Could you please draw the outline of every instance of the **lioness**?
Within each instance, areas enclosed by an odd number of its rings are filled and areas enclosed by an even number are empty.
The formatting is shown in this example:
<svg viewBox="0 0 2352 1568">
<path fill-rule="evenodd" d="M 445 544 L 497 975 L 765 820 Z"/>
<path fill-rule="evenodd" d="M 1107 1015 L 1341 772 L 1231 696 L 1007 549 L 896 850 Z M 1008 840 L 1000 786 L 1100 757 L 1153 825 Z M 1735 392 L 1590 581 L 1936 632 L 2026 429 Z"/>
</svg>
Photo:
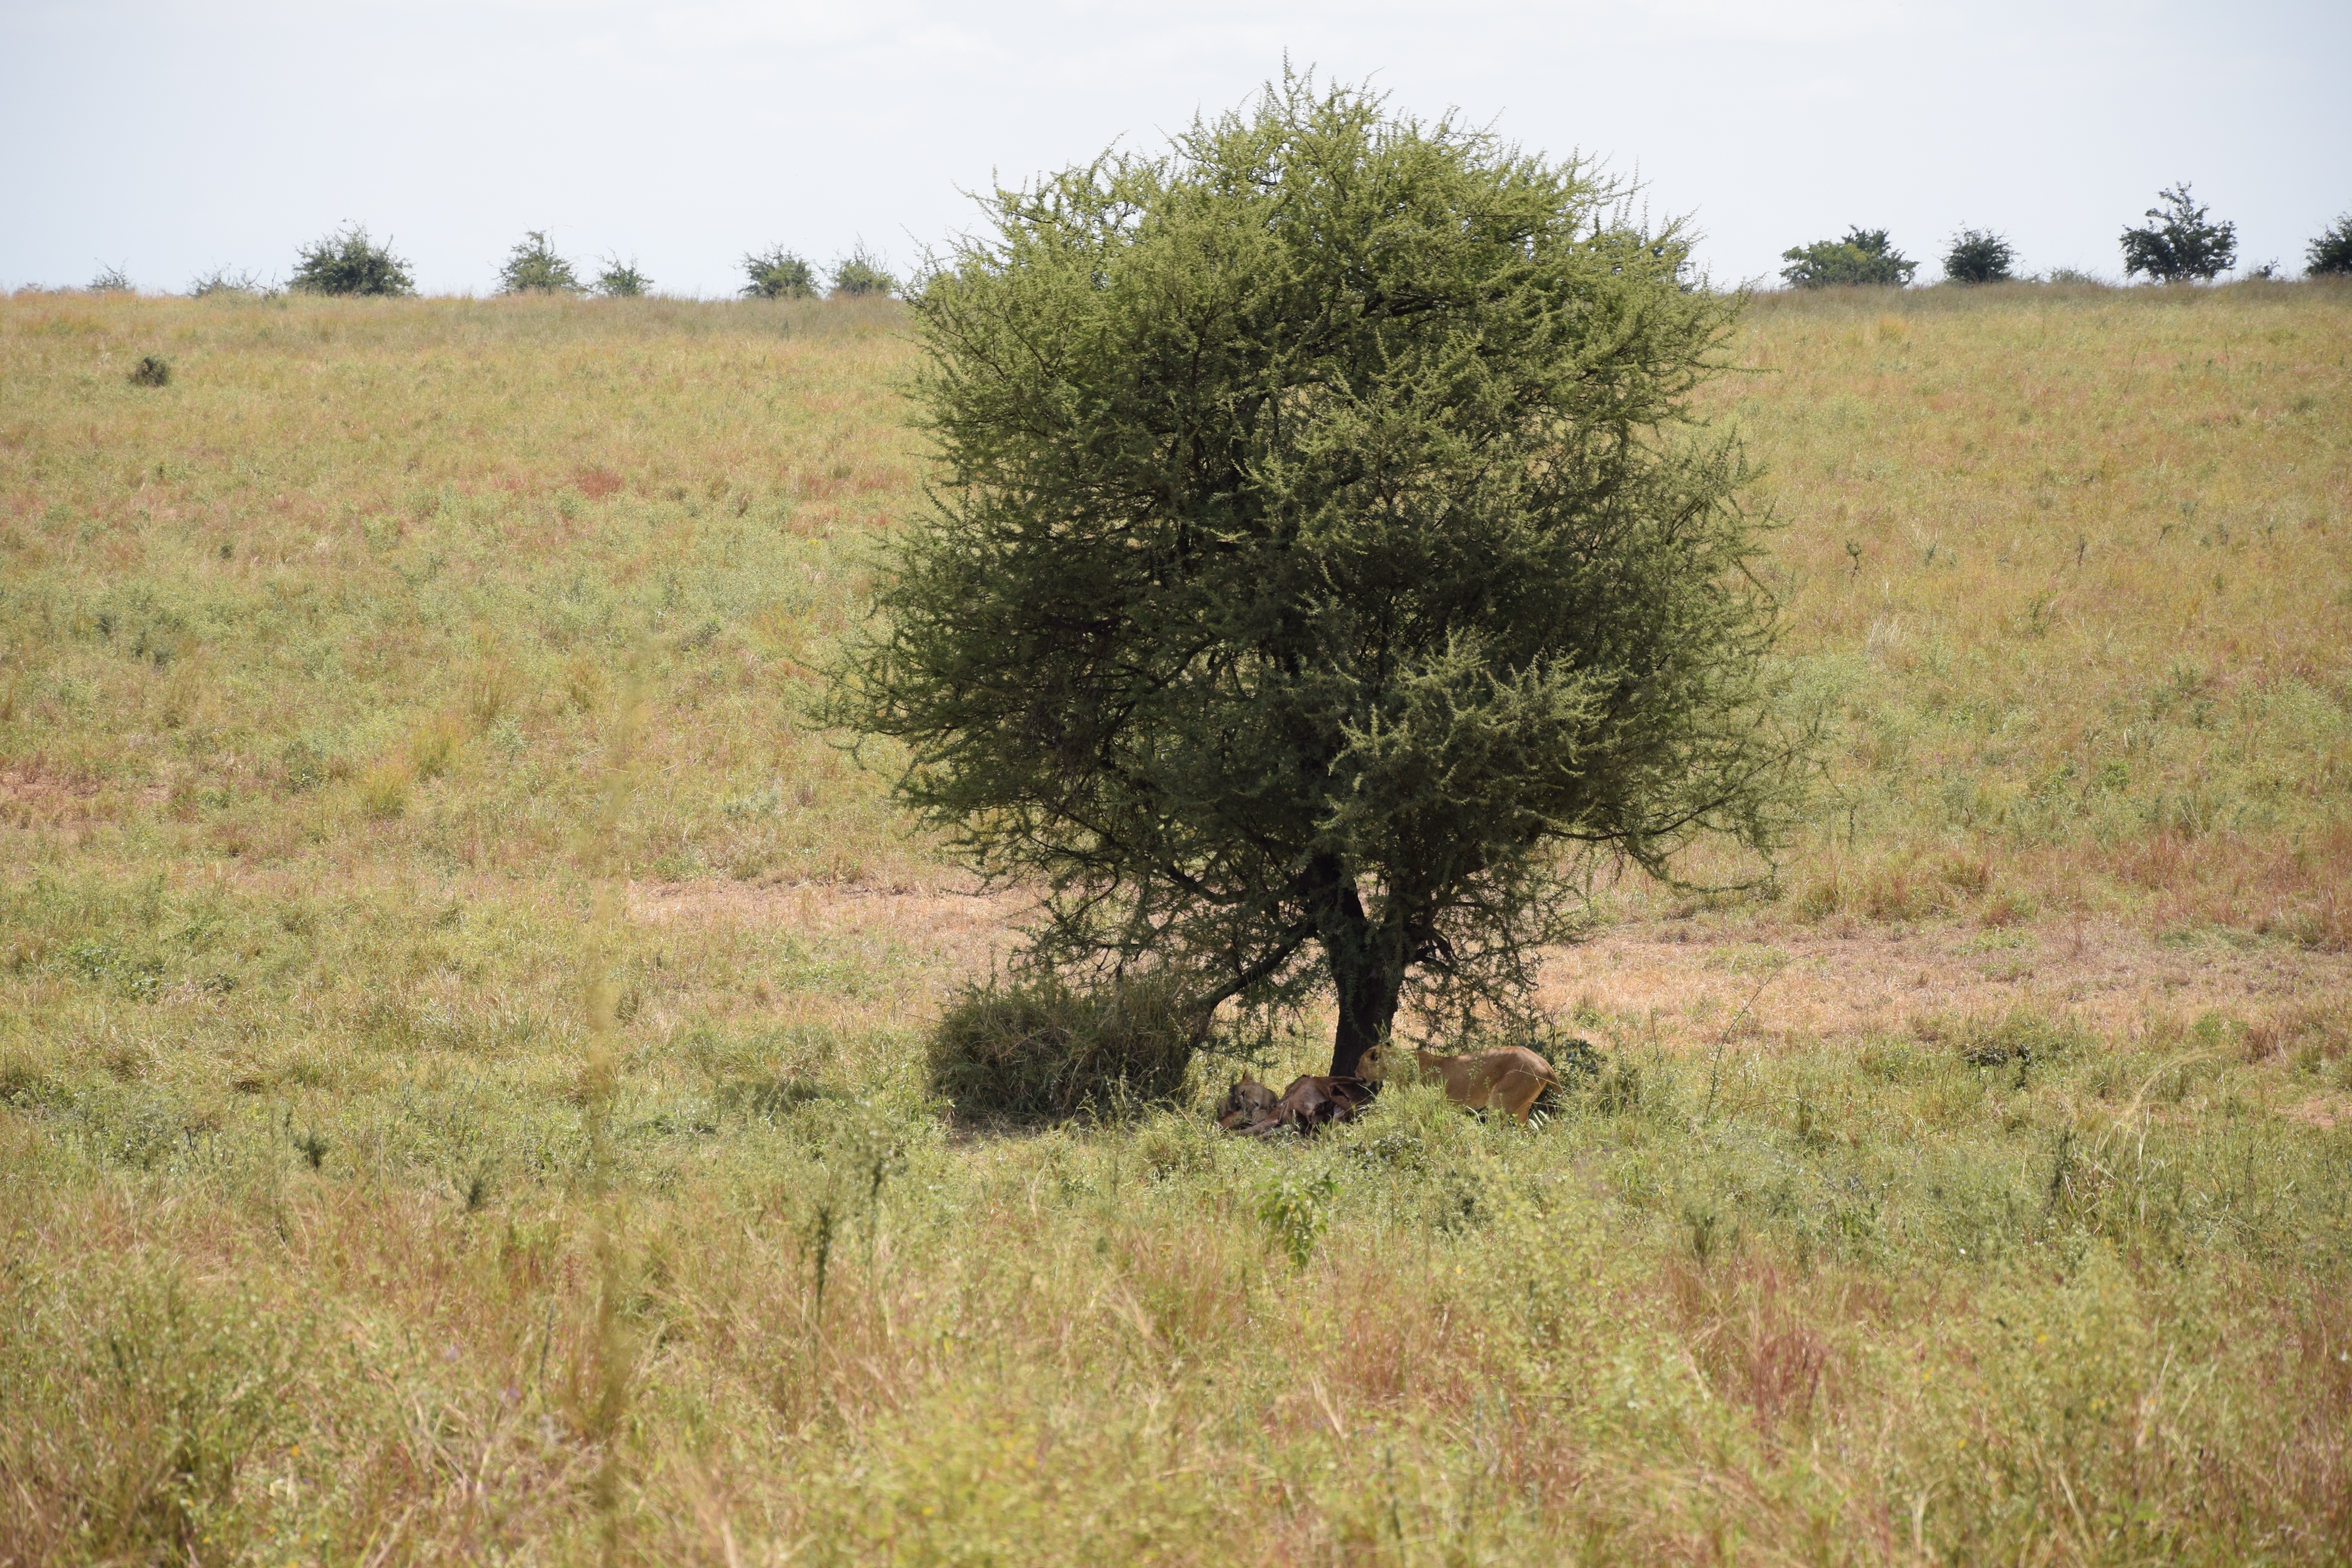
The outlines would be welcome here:
<svg viewBox="0 0 2352 1568">
<path fill-rule="evenodd" d="M 1552 1066 L 1535 1052 L 1517 1046 L 1450 1057 L 1416 1048 L 1411 1052 L 1424 1071 L 1440 1079 L 1450 1100 L 1473 1110 L 1504 1109 L 1524 1124 L 1535 1102 L 1547 1089 L 1558 1088 L 1559 1080 Z M 1372 1072 L 1383 1074 L 1390 1069 L 1390 1055 L 1385 1048 Z"/>
</svg>

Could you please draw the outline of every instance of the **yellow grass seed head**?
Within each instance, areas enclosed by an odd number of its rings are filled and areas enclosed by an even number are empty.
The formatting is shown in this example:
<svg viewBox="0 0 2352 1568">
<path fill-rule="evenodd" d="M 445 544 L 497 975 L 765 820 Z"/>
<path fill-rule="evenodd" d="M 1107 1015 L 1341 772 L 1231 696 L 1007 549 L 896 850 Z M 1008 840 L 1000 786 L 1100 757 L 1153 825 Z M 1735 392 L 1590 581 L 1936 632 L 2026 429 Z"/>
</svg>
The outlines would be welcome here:
<svg viewBox="0 0 2352 1568">
<path fill-rule="evenodd" d="M 370 769 L 359 781 L 359 799 L 362 814 L 373 820 L 392 820 L 402 816 L 406 809 L 413 777 L 411 764 L 404 759 L 390 759 Z"/>
</svg>

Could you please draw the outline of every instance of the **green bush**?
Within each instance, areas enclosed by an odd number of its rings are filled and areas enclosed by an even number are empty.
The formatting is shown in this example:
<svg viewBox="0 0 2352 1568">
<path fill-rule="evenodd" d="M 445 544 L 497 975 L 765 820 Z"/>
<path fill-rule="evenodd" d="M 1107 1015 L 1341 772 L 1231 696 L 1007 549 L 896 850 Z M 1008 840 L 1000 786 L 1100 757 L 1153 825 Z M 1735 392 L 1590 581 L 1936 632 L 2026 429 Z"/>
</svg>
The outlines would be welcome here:
<svg viewBox="0 0 2352 1568">
<path fill-rule="evenodd" d="M 336 296 L 399 296 L 414 294 L 415 290 L 408 262 L 394 254 L 388 244 L 373 242 L 363 226 L 354 226 L 331 234 L 299 250 L 290 287 L 299 291 Z"/>
<path fill-rule="evenodd" d="M 555 252 L 544 231 L 527 231 L 525 237 L 515 245 L 500 269 L 500 293 L 509 294 L 533 292 L 544 294 L 583 292 L 571 262 Z"/>
<path fill-rule="evenodd" d="M 129 379 L 133 384 L 154 387 L 168 385 L 171 376 L 169 362 L 158 355 L 150 354 L 142 357 L 130 374 Z"/>
<path fill-rule="evenodd" d="M 766 252 L 748 254 L 742 260 L 749 280 L 741 292 L 745 298 L 779 299 L 808 299 L 816 295 L 815 270 L 806 259 L 779 246 Z"/>
<path fill-rule="evenodd" d="M 2212 221 L 2206 206 L 2192 200 L 2188 182 L 2159 191 L 2160 205 L 2147 210 L 2144 216 L 2152 222 L 2144 228 L 2126 228 L 2121 238 L 2126 279 L 2142 272 L 2162 283 L 2187 280 L 2208 281 L 2234 264 L 2238 251 L 2233 223 Z"/>
<path fill-rule="evenodd" d="M 1783 258 L 1791 264 L 1782 269 L 1781 278 L 1792 287 L 1803 289 L 1836 286 L 1907 286 L 1918 264 L 1893 248 L 1885 230 L 1864 230 L 1856 226 L 1841 240 L 1825 240 L 1783 252 Z"/>
<path fill-rule="evenodd" d="M 636 298 L 644 296 L 651 290 L 653 280 L 639 269 L 635 259 L 624 264 L 616 257 L 608 258 L 593 285 L 595 291 L 608 298 Z"/>
<path fill-rule="evenodd" d="M 1182 1094 L 1198 1039 L 1198 1016 L 1176 984 L 1155 977 L 1080 992 L 1051 977 L 1009 985 L 971 985 L 946 1010 L 927 1051 L 929 1084 L 966 1114 L 992 1114 L 1024 1119 L 1061 1117 L 1124 1105 L 1169 1101 Z"/>
<path fill-rule="evenodd" d="M 2313 276 L 2352 276 L 2352 214 L 2347 214 L 2311 242 L 2306 253 L 2307 272 Z"/>
<path fill-rule="evenodd" d="M 2029 1009 L 2018 1009 L 1998 1019 L 1970 1021 L 1959 1027 L 1957 1043 L 1965 1060 L 1976 1067 L 1995 1067 L 2013 1062 L 2025 1066 L 2041 1066 L 2086 1047 L 2092 1038 L 2073 1017 L 2052 1018 Z"/>
<path fill-rule="evenodd" d="M 199 298 L 220 295 L 258 298 L 267 298 L 277 291 L 257 274 L 248 271 L 234 271 L 226 268 L 217 268 L 207 273 L 200 275 L 192 281 L 189 290 L 191 297 Z"/>
<path fill-rule="evenodd" d="M 135 292 L 135 286 L 121 267 L 108 266 L 100 268 L 87 287 L 87 291 L 93 293 L 123 293 Z"/>
<path fill-rule="evenodd" d="M 861 244 L 854 248 L 850 256 L 837 262 L 832 269 L 831 293 L 837 297 L 888 296 L 897 292 L 898 284 L 895 277 L 883 268 L 879 258 L 871 253 Z"/>
<path fill-rule="evenodd" d="M 2002 236 L 1988 231 L 1967 229 L 1956 234 L 1943 263 L 1947 279 L 1955 283 L 1974 284 L 2007 281 L 2013 278 L 2014 249 Z"/>
</svg>

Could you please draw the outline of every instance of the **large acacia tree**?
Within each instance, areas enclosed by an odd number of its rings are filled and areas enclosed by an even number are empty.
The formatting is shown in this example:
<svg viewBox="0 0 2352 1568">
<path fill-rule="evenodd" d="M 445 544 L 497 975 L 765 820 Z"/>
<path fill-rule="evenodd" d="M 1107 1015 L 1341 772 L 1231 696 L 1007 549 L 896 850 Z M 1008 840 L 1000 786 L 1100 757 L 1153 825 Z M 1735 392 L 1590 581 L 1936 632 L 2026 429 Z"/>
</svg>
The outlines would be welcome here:
<svg viewBox="0 0 2352 1568">
<path fill-rule="evenodd" d="M 944 257 L 913 299 L 927 363 L 914 392 L 939 457 L 928 512 L 897 535 L 871 630 L 845 664 L 835 717 L 906 743 L 898 793 L 988 875 L 1047 889 L 1032 952 L 1056 965 L 1174 966 L 1201 1003 L 1296 1001 L 1327 983 L 1339 1008 L 1331 1071 L 1351 1074 L 1413 989 L 1443 1006 L 1523 995 L 1534 951 L 1563 931 L 1586 869 L 1608 857 L 1664 875 L 1676 848 L 1706 829 L 1766 845 L 1790 749 L 1763 689 L 1773 610 L 1753 573 L 1759 529 L 1735 498 L 1747 475 L 1734 443 L 1690 422 L 1685 397 L 1717 364 L 1737 302 L 1687 282 L 1685 237 L 1633 225 L 1620 190 L 1579 163 L 1549 163 L 1456 125 L 1395 116 L 1372 94 L 1288 79 L 1247 111 L 1197 124 L 1162 157 L 1110 155 L 988 201 L 992 226 Z"/>
</svg>

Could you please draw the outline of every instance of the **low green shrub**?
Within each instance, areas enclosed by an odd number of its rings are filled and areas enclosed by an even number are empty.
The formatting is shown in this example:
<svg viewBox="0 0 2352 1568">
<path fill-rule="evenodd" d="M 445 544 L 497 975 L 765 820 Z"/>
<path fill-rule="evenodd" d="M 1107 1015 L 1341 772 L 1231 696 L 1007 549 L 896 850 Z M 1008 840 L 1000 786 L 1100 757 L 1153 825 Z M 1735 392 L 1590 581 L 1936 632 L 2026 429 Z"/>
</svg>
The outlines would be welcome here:
<svg viewBox="0 0 2352 1568">
<path fill-rule="evenodd" d="M 806 259 L 780 246 L 767 251 L 747 254 L 742 263 L 749 280 L 740 293 L 747 298 L 795 300 L 814 297 L 816 291 L 815 270 Z"/>
<path fill-rule="evenodd" d="M 527 231 L 524 238 L 513 247 L 507 260 L 501 265 L 499 292 L 507 294 L 534 292 L 576 294 L 583 291 L 572 263 L 554 251 L 545 231 Z"/>
<path fill-rule="evenodd" d="M 1796 289 L 1838 286 L 1907 287 L 1918 264 L 1892 247 L 1886 230 L 1866 230 L 1856 226 L 1842 239 L 1822 241 L 1785 251 L 1782 258 L 1791 264 L 1782 269 L 1782 279 Z"/>
<path fill-rule="evenodd" d="M 2312 276 L 2352 277 L 2352 214 L 2346 214 L 2312 241 L 2306 249 L 2306 270 Z"/>
<path fill-rule="evenodd" d="M 278 291 L 258 274 L 249 270 L 235 270 L 226 268 L 217 268 L 191 280 L 189 295 L 194 298 L 219 297 L 266 299 L 273 296 Z"/>
<path fill-rule="evenodd" d="M 299 249 L 290 286 L 296 291 L 334 296 L 399 296 L 415 293 L 414 280 L 407 262 L 392 252 L 389 245 L 373 242 L 363 226 L 354 226 L 331 234 Z"/>
<path fill-rule="evenodd" d="M 1969 229 L 1956 233 L 1943 263 L 1947 279 L 1954 283 L 1973 284 L 2006 281 L 2013 278 L 2014 249 L 2004 237 L 1993 232 Z"/>
<path fill-rule="evenodd" d="M 869 251 L 861 244 L 845 258 L 836 263 L 832 270 L 831 294 L 839 297 L 887 296 L 898 292 L 898 281 L 883 266 L 879 258 Z"/>
<path fill-rule="evenodd" d="M 2125 229 L 2120 239 L 2126 279 L 2143 272 L 2159 283 L 2188 281 L 2208 282 L 2234 265 L 2238 255 L 2234 223 L 2211 219 L 2207 205 L 2194 202 L 2189 183 L 2160 190 L 2160 205 L 2147 210 L 2147 226 Z"/>
<path fill-rule="evenodd" d="M 1051 977 L 1008 985 L 994 982 L 968 987 L 946 1012 L 929 1042 L 927 1063 L 930 1085 L 963 1112 L 1027 1119 L 1063 1117 L 1131 1104 L 1166 1103 L 1183 1093 L 1198 1039 L 1198 1015 L 1173 983 L 1152 977 L 1082 992 Z"/>
<path fill-rule="evenodd" d="M 129 379 L 133 384 L 152 387 L 161 387 L 168 384 L 171 378 L 171 370 L 168 361 L 158 355 L 143 355 L 130 374 Z"/>
<path fill-rule="evenodd" d="M 653 280 L 640 270 L 634 258 L 625 263 L 610 257 L 593 282 L 594 291 L 608 298 L 638 298 L 646 295 L 652 288 Z"/>
</svg>

